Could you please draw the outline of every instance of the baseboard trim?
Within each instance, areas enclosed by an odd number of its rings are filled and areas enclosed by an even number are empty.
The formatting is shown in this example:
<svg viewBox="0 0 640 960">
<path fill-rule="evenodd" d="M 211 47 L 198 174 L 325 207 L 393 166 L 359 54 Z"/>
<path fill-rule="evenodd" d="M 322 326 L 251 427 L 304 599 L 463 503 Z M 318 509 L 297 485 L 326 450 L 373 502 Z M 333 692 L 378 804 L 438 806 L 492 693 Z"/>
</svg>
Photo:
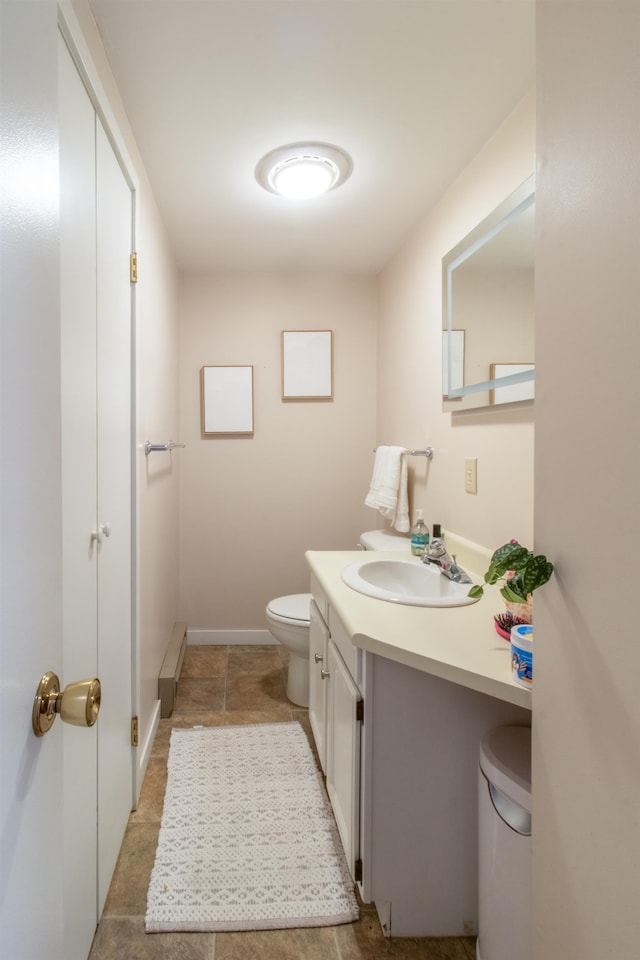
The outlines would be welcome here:
<svg viewBox="0 0 640 960">
<path fill-rule="evenodd" d="M 160 720 L 161 706 L 160 700 L 156 700 L 152 715 L 151 722 L 144 741 L 138 748 L 137 760 L 136 781 L 134 785 L 134 801 L 133 810 L 137 809 L 138 804 L 143 781 L 149 762 L 154 741 Z"/>
<path fill-rule="evenodd" d="M 254 645 L 277 644 L 278 642 L 268 630 L 211 630 L 187 629 L 187 645 Z"/>
</svg>

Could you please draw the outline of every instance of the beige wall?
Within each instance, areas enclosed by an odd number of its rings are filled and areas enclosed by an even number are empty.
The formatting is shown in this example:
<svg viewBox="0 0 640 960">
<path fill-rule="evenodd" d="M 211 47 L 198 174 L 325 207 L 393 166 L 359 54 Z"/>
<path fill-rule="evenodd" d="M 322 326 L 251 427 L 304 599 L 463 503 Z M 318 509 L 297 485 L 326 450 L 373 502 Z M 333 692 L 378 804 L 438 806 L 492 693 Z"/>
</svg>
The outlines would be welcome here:
<svg viewBox="0 0 640 960">
<path fill-rule="evenodd" d="M 139 257 L 139 281 L 136 288 L 136 321 L 135 339 L 137 388 L 136 399 L 137 534 L 138 546 L 136 691 L 141 743 L 144 748 L 157 704 L 157 679 L 176 616 L 178 604 L 178 487 L 177 453 L 144 455 L 144 440 L 163 441 L 178 437 L 177 271 L 162 222 L 100 39 L 87 0 L 71 0 L 88 50 L 131 165 L 130 173 L 136 178 L 136 245 Z M 145 754 L 140 750 L 140 761 L 144 762 Z"/>
<path fill-rule="evenodd" d="M 638 122 L 640 7 L 637 3 L 544 0 L 537 10 L 538 101 L 536 397 L 536 544 L 557 563 L 555 576 L 536 601 L 536 677 L 534 689 L 534 960 L 598 960 L 637 957 L 640 949 L 640 728 L 637 608 L 638 545 L 640 538 L 638 503 L 638 437 L 640 330 L 637 307 L 640 300 L 640 126 Z"/>
<path fill-rule="evenodd" d="M 180 439 L 178 417 L 179 400 L 178 387 L 177 276 L 173 259 L 159 215 L 150 195 L 143 188 L 140 203 L 139 274 L 136 317 L 137 394 L 138 544 L 138 669 L 139 707 L 143 738 L 147 732 L 158 697 L 158 677 L 178 608 L 178 459 L 182 451 L 152 453 L 145 457 L 143 446 L 145 441 L 164 442 L 170 439 Z"/>
<path fill-rule="evenodd" d="M 415 447 L 431 443 L 436 450 L 432 463 L 416 458 L 410 462 L 412 508 L 423 507 L 427 523 L 436 522 L 492 549 L 513 536 L 529 544 L 533 534 L 533 405 L 517 410 L 452 414 L 442 412 L 441 367 L 442 257 L 535 170 L 535 102 L 532 94 L 522 102 L 432 210 L 420 223 L 380 276 L 380 307 L 377 382 L 377 440 Z M 464 492 L 464 458 L 477 457 L 478 489 L 476 496 Z"/>
<path fill-rule="evenodd" d="M 361 531 L 377 526 L 376 513 L 363 505 L 372 470 L 375 433 L 376 280 L 370 277 L 230 273 L 225 275 L 183 278 L 180 296 L 180 432 L 188 447 L 180 455 L 180 615 L 192 630 L 266 629 L 264 610 L 267 601 L 280 595 L 309 591 L 309 582 L 304 550 L 353 548 Z M 255 431 L 253 438 L 202 438 L 200 432 L 200 368 L 216 364 L 253 364 Z M 334 333 L 334 400 L 329 402 L 281 402 L 281 330 L 332 329 Z"/>
</svg>

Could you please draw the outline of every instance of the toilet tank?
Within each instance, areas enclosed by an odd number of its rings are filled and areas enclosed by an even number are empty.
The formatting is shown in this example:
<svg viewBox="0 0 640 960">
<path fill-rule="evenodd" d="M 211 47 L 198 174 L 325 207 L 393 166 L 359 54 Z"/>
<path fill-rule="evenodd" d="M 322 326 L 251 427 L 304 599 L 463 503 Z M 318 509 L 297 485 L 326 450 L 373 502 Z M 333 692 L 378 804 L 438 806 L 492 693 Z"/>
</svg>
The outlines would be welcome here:
<svg viewBox="0 0 640 960">
<path fill-rule="evenodd" d="M 370 550 L 389 551 L 394 550 L 410 552 L 410 537 L 390 530 L 372 530 L 361 534 L 360 539 L 360 545 L 363 550 Z"/>
</svg>

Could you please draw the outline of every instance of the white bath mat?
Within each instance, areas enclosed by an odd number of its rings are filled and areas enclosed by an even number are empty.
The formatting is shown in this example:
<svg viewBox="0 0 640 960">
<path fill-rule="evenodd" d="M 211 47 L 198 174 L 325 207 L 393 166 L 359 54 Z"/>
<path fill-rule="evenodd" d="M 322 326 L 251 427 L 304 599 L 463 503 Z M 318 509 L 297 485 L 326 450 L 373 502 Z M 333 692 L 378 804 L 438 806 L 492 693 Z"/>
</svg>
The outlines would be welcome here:
<svg viewBox="0 0 640 960">
<path fill-rule="evenodd" d="M 147 896 L 146 931 L 229 931 L 324 926 L 350 922 L 358 918 L 357 902 L 333 817 L 308 741 L 298 722 L 172 731 L 168 765 L 168 779 L 158 845 Z"/>
</svg>

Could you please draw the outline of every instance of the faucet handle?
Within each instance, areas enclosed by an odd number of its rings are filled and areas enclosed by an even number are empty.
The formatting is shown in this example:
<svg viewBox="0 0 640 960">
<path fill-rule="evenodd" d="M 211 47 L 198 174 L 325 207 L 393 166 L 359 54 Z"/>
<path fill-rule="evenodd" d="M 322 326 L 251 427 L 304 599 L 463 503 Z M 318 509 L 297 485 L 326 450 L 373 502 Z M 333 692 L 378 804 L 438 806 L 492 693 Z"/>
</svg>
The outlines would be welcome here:
<svg viewBox="0 0 640 960">
<path fill-rule="evenodd" d="M 440 568 L 442 567 L 442 561 L 436 555 L 430 554 L 428 548 L 425 552 L 421 557 L 422 562 L 426 564 L 431 564 L 435 565 Z"/>
</svg>

